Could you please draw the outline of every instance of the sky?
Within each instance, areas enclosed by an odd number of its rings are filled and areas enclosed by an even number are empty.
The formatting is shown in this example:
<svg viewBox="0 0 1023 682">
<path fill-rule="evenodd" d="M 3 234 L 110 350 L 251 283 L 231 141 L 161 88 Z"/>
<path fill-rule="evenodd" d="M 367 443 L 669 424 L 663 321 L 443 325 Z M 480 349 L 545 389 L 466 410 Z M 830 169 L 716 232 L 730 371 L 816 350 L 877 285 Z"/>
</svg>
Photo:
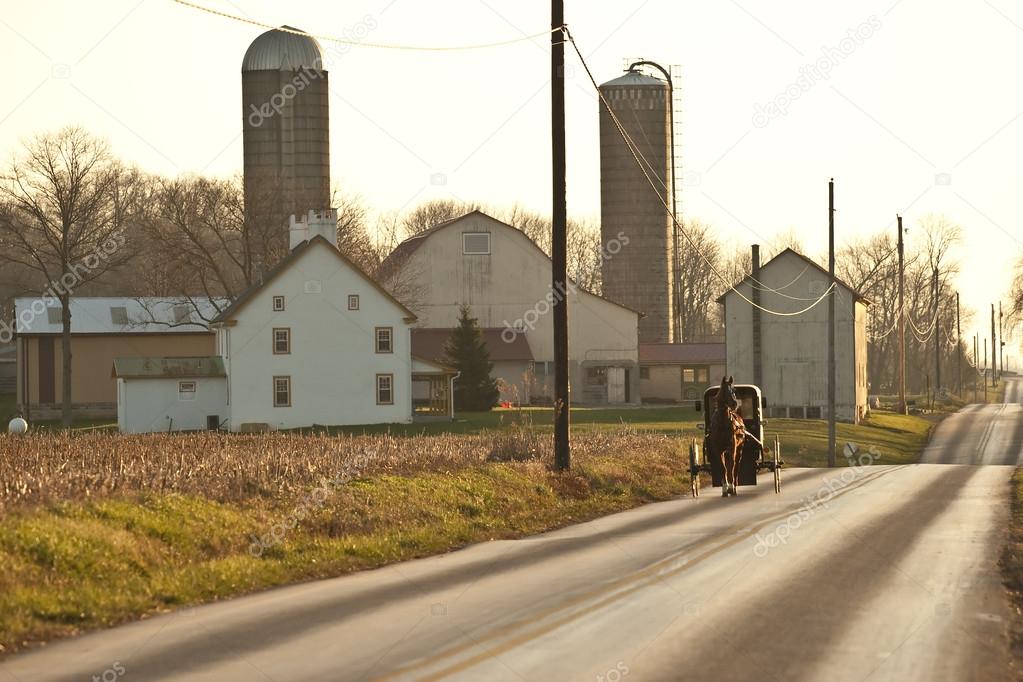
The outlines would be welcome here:
<svg viewBox="0 0 1023 682">
<path fill-rule="evenodd" d="M 683 216 L 707 222 L 733 244 L 768 243 L 775 234 L 794 231 L 812 255 L 827 247 L 827 181 L 835 177 L 837 242 L 895 228 L 895 215 L 902 213 L 912 245 L 915 223 L 928 214 L 943 214 L 963 227 L 961 290 L 964 305 L 981 313 L 962 333 L 989 336 L 989 305 L 1008 294 L 1012 266 L 1023 254 L 1023 207 L 1016 198 L 1023 183 L 1023 88 L 1018 87 L 1018 68 L 1023 62 L 1023 6 L 1010 0 L 754 1 L 643 0 L 631 2 L 566 0 L 566 21 L 599 83 L 621 75 L 626 60 L 640 57 L 681 67 L 680 144 Z M 109 140 L 117 155 L 153 173 L 232 176 L 242 165 L 240 64 L 248 44 L 265 29 L 163 0 L 71 2 L 3 0 L 0 28 L 8 84 L 0 104 L 0 156 L 5 163 L 30 135 L 76 123 Z M 348 47 L 323 41 L 330 75 L 331 183 L 381 213 L 409 208 L 426 199 L 448 197 L 550 212 L 550 129 L 549 36 L 486 49 L 434 52 Z M 549 2 L 350 0 L 343 3 L 255 0 L 197 0 L 198 4 L 265 24 L 295 26 L 311 33 L 390 44 L 446 46 L 493 42 L 535 35 L 550 28 Z M 572 49 L 567 50 L 568 199 L 570 216 L 599 217 L 598 100 Z"/>
</svg>

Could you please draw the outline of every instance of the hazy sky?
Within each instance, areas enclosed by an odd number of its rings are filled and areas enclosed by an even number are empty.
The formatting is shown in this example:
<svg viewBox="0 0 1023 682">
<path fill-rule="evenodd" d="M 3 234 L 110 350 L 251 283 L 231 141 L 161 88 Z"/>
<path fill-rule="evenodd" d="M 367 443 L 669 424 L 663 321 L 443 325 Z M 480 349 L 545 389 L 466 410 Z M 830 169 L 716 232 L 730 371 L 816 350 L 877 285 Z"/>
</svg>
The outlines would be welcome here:
<svg viewBox="0 0 1023 682">
<path fill-rule="evenodd" d="M 1023 90 L 1017 83 L 1023 56 L 1023 7 L 1008 0 L 901 0 L 757 2 L 753 0 L 612 2 L 567 0 L 566 19 L 600 82 L 619 75 L 628 56 L 682 65 L 684 214 L 710 223 L 734 243 L 749 244 L 793 228 L 814 254 L 827 246 L 827 178 L 836 177 L 838 240 L 894 228 L 895 212 L 902 212 L 914 240 L 913 222 L 928 213 L 943 213 L 964 227 L 962 289 L 964 304 L 982 312 L 1009 288 L 1010 265 L 1023 254 L 1019 191 L 1023 184 Z M 0 108 L 0 152 L 6 158 L 26 135 L 76 122 L 109 139 L 118 155 L 153 172 L 229 175 L 240 172 L 242 162 L 240 64 L 247 45 L 264 29 L 199 12 L 166 0 L 5 1 L 0 24 L 8 84 Z M 429 198 L 451 196 L 499 205 L 520 204 L 549 214 L 549 37 L 483 51 L 431 53 L 341 47 L 324 42 L 330 71 L 332 182 L 383 213 Z M 367 30 L 365 41 L 461 46 L 534 34 L 549 27 L 549 3 L 460 0 L 427 3 L 407 0 L 329 2 L 250 0 L 200 0 L 200 4 L 272 24 L 288 24 L 316 34 L 341 35 Z M 599 214 L 598 100 L 570 50 L 567 92 L 570 214 L 595 217 Z M 783 112 L 764 108 L 786 91 L 793 96 Z M 989 335 L 986 316 L 973 326 Z"/>
</svg>

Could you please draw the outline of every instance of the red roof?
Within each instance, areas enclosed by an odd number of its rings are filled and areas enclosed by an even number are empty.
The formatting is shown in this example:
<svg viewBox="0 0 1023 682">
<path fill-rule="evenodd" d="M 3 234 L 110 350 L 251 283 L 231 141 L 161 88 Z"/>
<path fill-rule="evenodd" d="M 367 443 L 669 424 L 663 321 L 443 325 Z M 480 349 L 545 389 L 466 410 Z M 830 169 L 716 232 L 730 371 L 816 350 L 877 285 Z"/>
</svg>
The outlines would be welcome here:
<svg viewBox="0 0 1023 682">
<path fill-rule="evenodd" d="M 726 364 L 726 348 L 724 343 L 673 344 L 669 343 L 640 343 L 639 348 L 640 365 L 663 364 Z"/>
<path fill-rule="evenodd" d="M 524 334 L 503 328 L 483 328 L 481 331 L 492 361 L 533 361 L 534 357 Z M 455 329 L 451 328 L 413 328 L 411 337 L 412 355 L 431 361 L 443 363 L 445 343 Z"/>
</svg>

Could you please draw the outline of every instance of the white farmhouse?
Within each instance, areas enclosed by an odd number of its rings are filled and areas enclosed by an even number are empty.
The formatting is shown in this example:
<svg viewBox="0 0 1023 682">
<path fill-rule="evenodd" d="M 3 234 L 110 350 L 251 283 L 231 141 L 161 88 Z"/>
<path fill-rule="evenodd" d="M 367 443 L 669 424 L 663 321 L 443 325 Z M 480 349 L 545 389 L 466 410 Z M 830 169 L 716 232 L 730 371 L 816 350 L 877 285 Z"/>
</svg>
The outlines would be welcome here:
<svg viewBox="0 0 1023 682">
<path fill-rule="evenodd" d="M 257 284 L 244 292 L 210 324 L 216 334 L 215 357 L 184 363 L 164 358 L 139 358 L 121 361 L 116 369 L 123 392 L 119 397 L 119 421 L 123 431 L 166 430 L 173 418 L 181 428 L 215 428 L 214 424 L 235 431 L 275 430 L 323 425 L 352 425 L 411 422 L 413 414 L 413 378 L 427 387 L 426 400 L 430 412 L 450 416 L 450 369 L 412 357 L 410 332 L 415 316 L 336 249 L 336 213 L 310 211 L 308 217 L 291 221 L 291 253 Z M 195 409 L 183 407 L 173 401 L 192 403 Z"/>
<path fill-rule="evenodd" d="M 459 306 L 467 303 L 485 332 L 492 358 L 497 358 L 493 376 L 512 389 L 521 402 L 549 401 L 553 393 L 553 299 L 564 295 L 569 305 L 570 386 L 573 402 L 587 404 L 639 404 L 639 375 L 638 312 L 571 285 L 565 293 L 551 291 L 551 261 L 547 255 L 519 229 L 476 211 L 438 225 L 401 243 L 383 263 L 380 271 L 382 283 L 417 313 L 419 328 L 448 331 L 457 326 Z M 495 348 L 496 343 L 507 344 L 509 352 Z"/>
<path fill-rule="evenodd" d="M 826 299 L 799 315 L 776 315 L 766 312 L 757 312 L 751 302 L 758 302 L 763 308 L 780 313 L 796 313 L 810 306 L 828 290 L 829 273 L 805 256 L 789 248 L 761 267 L 754 249 L 754 275 L 748 276 L 718 299 L 723 306 L 726 334 L 727 371 L 739 383 L 757 383 L 762 388 L 770 416 L 819 419 L 827 418 L 828 338 L 828 308 Z M 867 342 L 866 329 L 868 300 L 845 283 L 838 282 L 836 290 L 836 415 L 839 420 L 858 423 L 867 413 Z"/>
</svg>

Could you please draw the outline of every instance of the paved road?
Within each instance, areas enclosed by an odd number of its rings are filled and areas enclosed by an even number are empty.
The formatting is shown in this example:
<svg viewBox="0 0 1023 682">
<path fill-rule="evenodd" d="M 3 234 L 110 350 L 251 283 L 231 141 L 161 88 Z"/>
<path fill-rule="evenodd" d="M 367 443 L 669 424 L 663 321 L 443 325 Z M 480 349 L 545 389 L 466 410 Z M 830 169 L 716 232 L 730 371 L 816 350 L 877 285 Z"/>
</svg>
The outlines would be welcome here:
<svg viewBox="0 0 1023 682">
<path fill-rule="evenodd" d="M 874 466 L 832 471 L 801 469 L 787 470 L 783 494 L 776 497 L 769 486 L 741 489 L 738 498 L 704 497 L 657 504 L 523 541 L 486 543 L 460 552 L 332 580 L 296 586 L 160 617 L 57 644 L 0 663 L 0 680 L 239 680 L 605 680 L 967 680 L 1010 679 L 1004 631 L 1009 615 L 997 569 L 1010 471 L 1000 444 L 1019 445 L 1019 407 L 973 409 L 927 455 L 938 460 L 970 456 L 991 466 L 942 465 Z M 972 425 L 969 415 L 994 427 Z"/>
<path fill-rule="evenodd" d="M 1017 464 L 1023 461 L 1023 379 L 1015 378 L 1006 381 L 1005 404 L 971 405 L 946 419 L 937 430 L 930 445 L 921 458 L 922 462 L 951 464 Z"/>
</svg>

